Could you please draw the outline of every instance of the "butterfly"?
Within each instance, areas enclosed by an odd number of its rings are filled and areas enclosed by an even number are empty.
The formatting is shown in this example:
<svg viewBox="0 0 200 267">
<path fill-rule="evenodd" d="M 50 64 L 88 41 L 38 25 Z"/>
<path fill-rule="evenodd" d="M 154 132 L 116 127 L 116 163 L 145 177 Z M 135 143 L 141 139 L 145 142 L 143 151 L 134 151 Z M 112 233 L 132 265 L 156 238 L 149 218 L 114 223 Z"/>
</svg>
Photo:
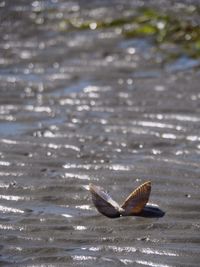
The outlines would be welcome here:
<svg viewBox="0 0 200 267">
<path fill-rule="evenodd" d="M 122 216 L 126 216 L 137 215 L 141 213 L 148 202 L 151 190 L 151 182 L 147 181 L 135 189 L 125 200 L 121 206 L 115 201 L 100 187 L 93 184 L 89 184 L 89 189 L 91 193 L 92 197 L 92 200 L 95 206 L 100 213 L 108 217 L 113 218 L 119 217 Z"/>
</svg>

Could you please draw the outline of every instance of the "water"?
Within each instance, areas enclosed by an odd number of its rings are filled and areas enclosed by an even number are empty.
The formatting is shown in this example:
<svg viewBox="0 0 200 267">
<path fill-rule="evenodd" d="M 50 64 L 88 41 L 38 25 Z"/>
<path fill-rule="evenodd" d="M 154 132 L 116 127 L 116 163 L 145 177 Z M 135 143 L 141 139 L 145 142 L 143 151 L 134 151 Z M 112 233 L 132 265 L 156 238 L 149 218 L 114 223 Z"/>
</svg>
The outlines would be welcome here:
<svg viewBox="0 0 200 267">
<path fill-rule="evenodd" d="M 200 225 L 199 192 L 200 120 L 199 59 L 182 52 L 178 58 L 168 58 L 163 50 L 157 49 L 151 37 L 124 38 L 119 31 L 120 27 L 106 27 L 95 30 L 79 29 L 67 30 L 66 20 L 77 18 L 82 19 L 95 18 L 101 20 L 106 17 L 113 18 L 129 12 L 131 7 L 136 9 L 142 5 L 142 1 L 126 3 L 109 1 L 92 1 L 88 4 L 83 1 L 35 1 L 31 3 L 16 0 L 14 4 L 2 0 L 1 5 L 0 78 L 0 219 L 0 266 L 163 266 L 199 266 L 200 256 Z M 123 217 L 115 219 L 109 219 L 99 214 L 93 205 L 87 187 L 90 182 L 104 187 L 118 203 L 122 203 L 125 198 L 133 189 L 146 180 L 152 180 L 151 203 L 157 204 L 166 214 L 162 217 Z M 163 8 L 168 10 L 173 9 L 168 1 L 164 1 Z M 177 14 L 181 14 L 183 6 L 177 6 Z M 149 5 L 156 7 L 158 2 L 150 1 Z M 182 50 L 169 46 L 167 50 Z M 199 20 L 198 13 L 193 19 Z"/>
</svg>

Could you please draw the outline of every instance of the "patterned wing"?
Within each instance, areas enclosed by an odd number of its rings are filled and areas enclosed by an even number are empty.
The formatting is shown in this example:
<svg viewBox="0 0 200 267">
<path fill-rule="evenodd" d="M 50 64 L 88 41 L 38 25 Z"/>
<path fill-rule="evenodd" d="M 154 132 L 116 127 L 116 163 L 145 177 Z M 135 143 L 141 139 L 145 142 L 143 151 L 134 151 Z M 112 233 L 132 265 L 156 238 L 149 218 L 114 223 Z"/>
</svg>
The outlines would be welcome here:
<svg viewBox="0 0 200 267">
<path fill-rule="evenodd" d="M 101 187 L 91 184 L 89 185 L 89 189 L 90 191 L 92 196 L 92 200 L 95 206 L 99 212 L 106 216 L 111 218 L 115 218 L 120 216 L 120 214 L 119 210 L 121 209 L 117 202 L 114 201 L 107 193 L 103 191 Z"/>
<path fill-rule="evenodd" d="M 124 216 L 128 216 L 131 215 L 138 214 L 142 211 L 149 199 L 150 194 L 151 190 L 151 182 L 149 181 L 144 183 L 134 190 L 127 198 L 124 202 L 121 207 L 125 211 L 121 214 Z"/>
</svg>

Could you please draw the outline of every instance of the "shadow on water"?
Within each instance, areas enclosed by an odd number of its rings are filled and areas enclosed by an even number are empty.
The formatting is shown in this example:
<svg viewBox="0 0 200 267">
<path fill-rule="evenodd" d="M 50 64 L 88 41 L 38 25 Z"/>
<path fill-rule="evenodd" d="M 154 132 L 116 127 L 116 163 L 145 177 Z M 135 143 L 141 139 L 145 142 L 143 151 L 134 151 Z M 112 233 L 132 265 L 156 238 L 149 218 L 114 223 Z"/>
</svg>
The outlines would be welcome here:
<svg viewBox="0 0 200 267">
<path fill-rule="evenodd" d="M 134 216 L 146 217 L 149 218 L 156 218 L 163 217 L 165 214 L 165 212 L 159 208 L 151 205 L 146 205 L 142 212 L 139 214 Z"/>
<path fill-rule="evenodd" d="M 121 217 L 136 217 L 134 216 L 138 217 L 151 218 L 160 218 L 164 216 L 165 214 L 165 212 L 159 208 L 152 205 L 146 205 L 142 211 L 138 214 L 130 215 L 124 215 L 126 216 L 121 215 L 121 216 L 118 214 L 110 216 L 107 215 L 109 214 L 104 213 L 101 211 L 102 214 L 107 217 L 113 219 Z"/>
</svg>

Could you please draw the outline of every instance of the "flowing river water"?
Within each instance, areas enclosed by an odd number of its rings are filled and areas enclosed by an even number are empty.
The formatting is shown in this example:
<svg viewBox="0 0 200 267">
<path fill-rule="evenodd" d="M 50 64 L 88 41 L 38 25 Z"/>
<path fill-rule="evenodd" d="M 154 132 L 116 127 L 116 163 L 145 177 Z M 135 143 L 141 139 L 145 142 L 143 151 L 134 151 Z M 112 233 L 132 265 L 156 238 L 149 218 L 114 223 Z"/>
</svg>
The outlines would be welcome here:
<svg viewBox="0 0 200 267">
<path fill-rule="evenodd" d="M 191 25 L 199 25 L 200 19 L 198 1 L 147 1 L 87 1 L 59 1 L 55 0 L 33 1 L 7 1 L 0 1 L 1 22 L 0 61 L 0 266 L 40 267 L 75 266 L 156 266 L 161 267 L 200 266 L 200 87 L 200 65 L 199 57 L 187 52 L 179 42 L 164 42 L 156 43 L 153 37 L 159 28 L 160 37 L 165 24 L 164 17 L 156 16 L 152 10 L 165 14 L 169 13 L 182 21 L 182 11 L 187 11 L 184 18 L 191 21 Z M 149 217 L 133 216 L 110 219 L 98 213 L 93 204 L 87 187 L 90 182 L 105 188 L 115 200 L 121 203 L 132 190 L 148 179 L 152 182 L 150 202 L 158 205 L 166 214 L 162 217 Z M 143 26 L 135 32 L 131 32 L 131 19 L 136 16 Z M 141 8 L 152 8 L 146 14 L 153 14 L 152 20 L 144 18 Z M 156 28 L 146 23 L 159 18 Z M 187 41 L 194 36 L 187 32 L 185 36 Z M 196 49 L 200 42 L 196 39 Z"/>
</svg>

